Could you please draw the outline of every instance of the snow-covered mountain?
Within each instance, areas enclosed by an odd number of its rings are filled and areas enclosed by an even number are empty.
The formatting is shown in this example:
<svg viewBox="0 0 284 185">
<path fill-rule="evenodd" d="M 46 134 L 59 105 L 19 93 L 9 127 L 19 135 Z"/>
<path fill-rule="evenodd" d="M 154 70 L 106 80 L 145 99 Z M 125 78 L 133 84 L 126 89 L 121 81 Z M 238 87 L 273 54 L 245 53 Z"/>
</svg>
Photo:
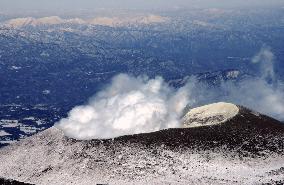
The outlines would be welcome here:
<svg viewBox="0 0 284 185">
<path fill-rule="evenodd" d="M 17 18 L 11 19 L 4 22 L 4 25 L 8 27 L 19 28 L 27 26 L 32 26 L 37 27 L 35 26 L 50 25 L 68 24 L 83 25 L 93 25 L 114 26 L 122 26 L 134 24 L 139 24 L 137 25 L 144 24 L 163 23 L 169 21 L 169 18 L 160 16 L 159 15 L 149 14 L 150 15 L 145 15 L 126 17 L 97 17 L 89 19 L 76 18 L 64 19 L 57 16 L 44 17 L 40 18 L 29 17 Z"/>
<path fill-rule="evenodd" d="M 222 184 L 245 184 L 282 183 L 284 178 L 283 165 L 284 156 L 283 151 L 284 125 L 276 120 L 247 109 L 243 107 L 225 103 L 218 103 L 189 110 L 183 120 L 186 128 L 169 129 L 152 133 L 124 136 L 115 139 L 82 141 L 66 138 L 61 131 L 54 127 L 12 145 L 0 149 L 0 176 L 6 178 L 37 184 L 92 184 Z M 196 124 L 196 120 L 205 122 L 203 124 Z"/>
</svg>

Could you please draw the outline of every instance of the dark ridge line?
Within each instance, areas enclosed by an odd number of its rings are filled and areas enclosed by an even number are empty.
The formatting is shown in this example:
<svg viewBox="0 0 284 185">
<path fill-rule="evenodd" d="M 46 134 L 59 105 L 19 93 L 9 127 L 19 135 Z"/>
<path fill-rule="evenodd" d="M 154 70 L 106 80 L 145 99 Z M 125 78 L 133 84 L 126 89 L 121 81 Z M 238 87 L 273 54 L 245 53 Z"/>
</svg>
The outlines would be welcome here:
<svg viewBox="0 0 284 185">
<path fill-rule="evenodd" d="M 16 181 L 17 180 L 8 179 L 0 178 L 0 185 L 36 185 L 34 184 L 27 183 Z"/>
</svg>

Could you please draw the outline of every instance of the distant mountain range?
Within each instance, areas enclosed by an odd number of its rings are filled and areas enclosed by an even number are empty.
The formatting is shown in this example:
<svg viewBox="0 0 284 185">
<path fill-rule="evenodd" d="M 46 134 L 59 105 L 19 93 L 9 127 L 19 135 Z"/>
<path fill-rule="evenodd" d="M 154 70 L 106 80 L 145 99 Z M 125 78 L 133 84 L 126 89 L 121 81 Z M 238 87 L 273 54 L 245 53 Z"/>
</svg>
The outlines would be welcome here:
<svg viewBox="0 0 284 185">
<path fill-rule="evenodd" d="M 217 103 L 190 110 L 184 118 L 184 128 L 171 129 L 148 133 L 120 137 L 115 139 L 82 141 L 66 138 L 61 131 L 53 127 L 36 135 L 1 149 L 0 154 L 0 176 L 36 184 L 81 184 L 160 184 L 218 184 L 222 183 L 231 184 L 250 184 L 281 183 L 284 176 L 283 153 L 284 125 L 278 121 L 240 106 L 224 103 Z"/>
<path fill-rule="evenodd" d="M 167 17 L 163 17 L 158 15 L 149 14 L 151 15 L 142 16 L 126 17 L 98 17 L 90 19 L 73 18 L 69 19 L 63 19 L 57 16 L 54 16 L 38 18 L 28 17 L 11 19 L 2 23 L 6 26 L 15 28 L 19 28 L 29 26 L 58 25 L 63 24 L 88 25 L 92 25 L 113 26 L 125 26 L 135 24 L 143 24 L 147 25 L 148 24 L 161 23 L 165 22 L 169 20 Z"/>
</svg>

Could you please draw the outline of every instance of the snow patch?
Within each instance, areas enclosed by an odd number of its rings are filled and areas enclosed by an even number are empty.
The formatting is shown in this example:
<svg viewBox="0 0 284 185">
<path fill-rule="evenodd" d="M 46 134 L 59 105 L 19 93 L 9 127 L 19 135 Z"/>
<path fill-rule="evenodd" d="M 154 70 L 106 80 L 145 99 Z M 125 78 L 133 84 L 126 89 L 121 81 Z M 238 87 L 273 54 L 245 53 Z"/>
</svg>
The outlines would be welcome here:
<svg viewBox="0 0 284 185">
<path fill-rule="evenodd" d="M 230 71 L 229 71 L 226 76 L 228 77 L 226 78 L 236 78 L 240 75 L 240 71 L 234 70 Z"/>
<path fill-rule="evenodd" d="M 45 90 L 44 90 L 41 92 L 45 95 L 47 95 L 51 93 L 51 91 L 47 89 Z"/>
<path fill-rule="evenodd" d="M 239 109 L 236 105 L 229 103 L 220 102 L 218 103 L 211 104 L 191 109 L 183 118 L 183 123 L 184 127 L 193 127 L 206 126 L 220 124 L 234 117 L 239 113 Z"/>
<path fill-rule="evenodd" d="M 11 66 L 11 70 L 18 70 L 22 68 L 22 67 L 15 66 Z"/>
<path fill-rule="evenodd" d="M 7 136 L 12 135 L 8 133 L 3 130 L 0 130 L 0 137 L 3 136 Z"/>
<path fill-rule="evenodd" d="M 9 120 L 4 119 L 0 120 L 0 125 L 4 128 L 12 128 L 20 126 L 19 125 L 19 124 L 18 120 Z"/>
</svg>

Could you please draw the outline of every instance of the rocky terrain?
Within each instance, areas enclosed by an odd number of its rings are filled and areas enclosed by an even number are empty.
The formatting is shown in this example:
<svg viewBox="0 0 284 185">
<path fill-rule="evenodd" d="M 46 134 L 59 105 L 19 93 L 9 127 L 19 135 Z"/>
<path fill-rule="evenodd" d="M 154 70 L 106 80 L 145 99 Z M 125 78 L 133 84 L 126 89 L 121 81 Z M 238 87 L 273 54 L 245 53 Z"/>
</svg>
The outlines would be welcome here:
<svg viewBox="0 0 284 185">
<path fill-rule="evenodd" d="M 157 132 L 132 135 L 106 140 L 98 140 L 80 141 L 65 137 L 61 131 L 54 127 L 9 146 L 0 149 L 0 176 L 34 184 L 145 184 L 263 184 L 267 183 L 274 184 L 279 184 L 284 177 L 283 154 L 284 125 L 278 121 L 240 106 L 223 103 L 218 103 L 199 108 L 200 111 L 189 111 L 183 119 L 185 128 L 162 130 Z M 189 118 L 197 118 L 204 121 L 210 120 L 209 124 L 190 126 Z M 224 112 L 224 107 L 229 108 Z"/>
</svg>

